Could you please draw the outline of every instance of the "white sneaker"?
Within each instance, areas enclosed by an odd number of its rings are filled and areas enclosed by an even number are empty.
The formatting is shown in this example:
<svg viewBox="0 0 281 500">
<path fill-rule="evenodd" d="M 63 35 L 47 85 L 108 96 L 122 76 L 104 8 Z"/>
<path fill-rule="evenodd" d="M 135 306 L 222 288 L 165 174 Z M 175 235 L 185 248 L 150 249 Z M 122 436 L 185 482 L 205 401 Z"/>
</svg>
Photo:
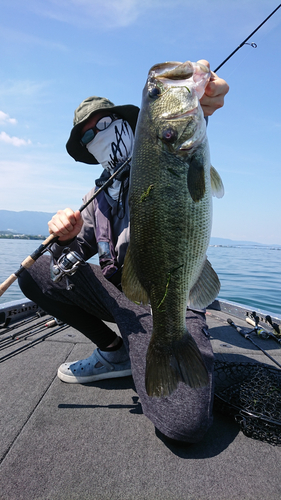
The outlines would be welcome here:
<svg viewBox="0 0 281 500">
<path fill-rule="evenodd" d="M 58 369 L 57 375 L 60 380 L 69 383 L 88 383 L 100 380 L 114 378 L 130 376 L 131 374 L 131 365 L 129 357 L 125 361 L 118 363 L 108 362 L 102 355 L 98 347 L 89 358 L 69 363 L 62 364 Z"/>
</svg>

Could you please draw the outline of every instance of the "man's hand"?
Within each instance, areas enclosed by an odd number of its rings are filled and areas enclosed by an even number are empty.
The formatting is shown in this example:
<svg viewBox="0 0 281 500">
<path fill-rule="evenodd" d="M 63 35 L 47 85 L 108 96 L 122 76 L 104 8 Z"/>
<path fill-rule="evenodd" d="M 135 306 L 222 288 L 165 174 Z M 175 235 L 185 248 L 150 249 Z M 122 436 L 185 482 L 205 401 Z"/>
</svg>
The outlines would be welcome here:
<svg viewBox="0 0 281 500">
<path fill-rule="evenodd" d="M 200 103 L 204 113 L 204 116 L 211 116 L 217 109 L 221 108 L 224 104 L 224 96 L 229 92 L 229 87 L 226 81 L 220 78 L 213 72 L 211 72 L 211 77 L 209 82 L 205 89 L 205 93 L 201 99 L 200 98 Z M 200 60 L 197 62 L 203 64 L 210 69 L 210 65 L 208 61 L 204 60 Z"/>
<path fill-rule="evenodd" d="M 66 242 L 73 239 L 80 231 L 83 225 L 83 220 L 80 211 L 73 212 L 69 207 L 64 210 L 59 210 L 52 218 L 48 223 L 49 233 L 54 235 L 59 236 L 59 242 Z"/>
</svg>

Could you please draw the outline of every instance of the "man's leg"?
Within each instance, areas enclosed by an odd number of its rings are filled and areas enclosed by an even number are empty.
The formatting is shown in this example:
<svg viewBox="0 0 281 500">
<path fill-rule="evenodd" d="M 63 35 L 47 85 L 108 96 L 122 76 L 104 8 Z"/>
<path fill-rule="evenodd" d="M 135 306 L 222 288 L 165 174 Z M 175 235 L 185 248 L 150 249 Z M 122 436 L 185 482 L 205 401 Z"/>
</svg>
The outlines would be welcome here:
<svg viewBox="0 0 281 500">
<path fill-rule="evenodd" d="M 145 385 L 146 354 L 152 331 L 153 323 L 149 308 L 138 306 L 126 298 L 124 294 L 105 279 L 97 266 L 89 266 L 79 269 L 71 279 L 75 286 L 74 291 L 66 291 L 63 285 L 49 288 L 50 284 L 41 282 L 41 290 L 44 289 L 47 296 L 52 295 L 55 300 L 59 298 L 67 303 L 70 299 L 78 307 L 89 314 L 95 313 L 95 317 L 117 323 L 126 347 L 130 354 L 132 373 L 136 388 L 144 413 L 160 432 L 171 439 L 187 442 L 196 442 L 201 440 L 212 423 L 213 381 L 213 354 L 210 342 L 206 334 L 207 328 L 204 314 L 188 311 L 186 322 L 188 330 L 194 338 L 200 350 L 209 374 L 209 383 L 206 387 L 199 389 L 192 389 L 185 384 L 180 382 L 177 388 L 170 396 L 163 398 L 149 397 L 146 392 Z"/>
<path fill-rule="evenodd" d="M 195 340 L 204 360 L 209 376 L 209 382 L 207 386 L 199 389 L 192 389 L 181 381 L 176 390 L 167 397 L 149 397 L 146 392 L 145 386 L 146 354 L 153 328 L 153 319 L 149 307 L 139 306 L 127 299 L 125 295 L 105 279 L 99 269 L 95 266 L 88 275 L 76 273 L 74 281 L 76 281 L 77 287 L 82 288 L 82 283 L 89 279 L 98 293 L 103 305 L 111 314 L 118 326 L 125 344 L 130 354 L 132 373 L 137 392 L 139 396 L 144 414 L 150 419 L 158 430 L 170 439 L 188 442 L 197 442 L 201 440 L 212 423 L 213 389 L 213 369 L 214 359 L 204 313 L 186 310 L 186 324 L 188 330 Z M 82 289 L 86 290 L 86 285 Z"/>
<path fill-rule="evenodd" d="M 117 307 L 111 310 L 125 342 L 128 342 L 131 362 L 132 374 L 136 388 L 144 413 L 164 436 L 177 441 L 192 443 L 201 441 L 213 420 L 212 412 L 213 404 L 213 370 L 214 360 L 212 348 L 208 335 L 208 329 L 204 313 L 186 310 L 186 322 L 187 328 L 196 342 L 202 356 L 209 375 L 209 382 L 207 386 L 199 389 L 192 389 L 181 381 L 176 390 L 167 397 L 149 397 L 146 392 L 145 385 L 146 355 L 152 332 L 153 322 L 149 308 L 140 307 L 128 300 L 123 294 L 119 294 L 116 298 Z"/>
<path fill-rule="evenodd" d="M 106 347 L 116 340 L 116 334 L 100 319 L 94 316 L 75 304 L 71 299 L 69 302 L 57 300 L 57 293 L 56 295 L 56 299 L 52 298 L 51 293 L 43 293 L 38 285 L 28 271 L 24 271 L 19 277 L 19 284 L 21 289 L 25 296 L 39 305 L 45 311 L 51 315 L 78 330 L 102 349 Z"/>
<path fill-rule="evenodd" d="M 106 378 L 123 377 L 131 374 L 129 356 L 121 338 L 102 321 L 103 317 L 106 321 L 114 321 L 113 317 L 105 310 L 103 305 L 99 306 L 99 301 L 92 287 L 92 291 L 87 284 L 79 284 L 79 299 L 77 296 L 78 286 L 71 291 L 66 290 L 65 285 L 57 286 L 50 280 L 49 259 L 41 257 L 29 271 L 24 271 L 19 278 L 19 284 L 24 294 L 47 312 L 78 330 L 98 346 L 89 358 L 70 363 L 65 363 L 58 368 L 58 375 L 61 380 L 71 383 L 85 383 Z M 90 274 L 91 279 L 96 279 L 88 265 L 80 271 Z M 81 300 L 82 287 L 86 288 L 84 289 L 85 300 Z M 87 308 L 83 307 L 85 301 Z"/>
</svg>

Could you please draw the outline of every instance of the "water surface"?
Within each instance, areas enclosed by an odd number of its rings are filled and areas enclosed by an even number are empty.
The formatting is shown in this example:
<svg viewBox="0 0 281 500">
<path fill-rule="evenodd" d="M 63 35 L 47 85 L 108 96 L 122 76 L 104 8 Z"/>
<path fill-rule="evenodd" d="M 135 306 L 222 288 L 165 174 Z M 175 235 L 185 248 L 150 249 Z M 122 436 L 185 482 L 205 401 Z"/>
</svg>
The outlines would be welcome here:
<svg viewBox="0 0 281 500">
<path fill-rule="evenodd" d="M 250 306 L 253 310 L 258 309 L 281 315 L 281 247 L 253 246 L 234 246 L 230 247 L 218 246 L 210 246 L 208 250 L 208 258 L 219 276 L 221 283 L 221 290 L 218 297 Z M 21 262 L 41 244 L 39 240 L 20 240 L 0 239 L 0 283 L 19 268 Z M 24 298 L 16 280 L 0 299 L 0 304 L 9 301 Z M 96 256 L 90 261 L 97 264 L 98 260 Z"/>
</svg>

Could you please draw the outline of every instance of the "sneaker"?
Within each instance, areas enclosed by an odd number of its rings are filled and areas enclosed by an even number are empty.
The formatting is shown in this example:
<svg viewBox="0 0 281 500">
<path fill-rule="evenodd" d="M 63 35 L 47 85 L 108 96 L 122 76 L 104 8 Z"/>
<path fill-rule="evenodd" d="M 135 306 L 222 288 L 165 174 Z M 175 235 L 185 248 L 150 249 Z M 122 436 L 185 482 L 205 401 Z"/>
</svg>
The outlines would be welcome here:
<svg viewBox="0 0 281 500">
<path fill-rule="evenodd" d="M 83 384 L 105 379 L 123 377 L 131 375 L 131 365 L 129 357 L 125 361 L 118 363 L 109 362 L 103 357 L 99 348 L 97 348 L 89 358 L 69 363 L 62 364 L 58 369 L 57 375 L 60 380 L 69 383 L 78 383 Z"/>
</svg>

